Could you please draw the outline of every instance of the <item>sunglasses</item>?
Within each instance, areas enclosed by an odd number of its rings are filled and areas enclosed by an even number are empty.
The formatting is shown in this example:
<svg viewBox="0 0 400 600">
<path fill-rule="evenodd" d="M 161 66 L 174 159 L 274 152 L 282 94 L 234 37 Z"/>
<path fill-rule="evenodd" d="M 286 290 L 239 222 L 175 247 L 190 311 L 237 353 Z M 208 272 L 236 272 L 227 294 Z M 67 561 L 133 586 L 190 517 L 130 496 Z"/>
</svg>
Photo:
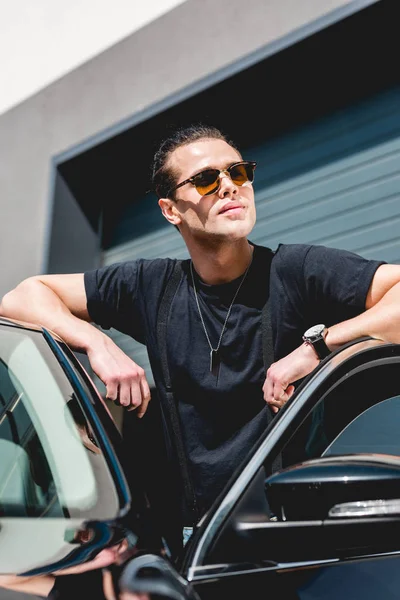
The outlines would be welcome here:
<svg viewBox="0 0 400 600">
<path fill-rule="evenodd" d="M 223 173 L 227 174 L 235 185 L 240 186 L 247 182 L 253 183 L 254 177 L 254 173 L 257 163 L 253 161 L 243 161 L 232 164 L 227 168 L 222 170 L 216 169 L 207 169 L 180 183 L 169 191 L 167 195 L 188 183 L 192 184 L 200 195 L 207 196 L 215 193 L 219 190 L 221 183 L 220 175 Z"/>
</svg>

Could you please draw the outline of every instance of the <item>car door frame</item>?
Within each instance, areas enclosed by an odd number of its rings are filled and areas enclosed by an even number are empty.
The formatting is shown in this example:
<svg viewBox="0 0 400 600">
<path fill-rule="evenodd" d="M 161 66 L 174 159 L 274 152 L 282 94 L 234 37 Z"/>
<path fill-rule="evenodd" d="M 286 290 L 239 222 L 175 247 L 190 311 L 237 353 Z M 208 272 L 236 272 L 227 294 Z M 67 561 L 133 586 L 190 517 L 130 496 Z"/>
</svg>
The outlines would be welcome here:
<svg viewBox="0 0 400 600">
<path fill-rule="evenodd" d="M 187 580 L 194 584 L 229 576 L 239 570 L 244 573 L 260 572 L 260 564 L 239 565 L 227 562 L 217 564 L 207 563 L 207 558 L 233 513 L 253 484 L 263 494 L 263 481 L 259 477 L 266 463 L 271 465 L 288 440 L 326 392 L 334 386 L 341 378 L 366 364 L 379 362 L 383 364 L 392 361 L 400 364 L 400 345 L 392 344 L 370 338 L 364 338 L 347 345 L 326 358 L 303 382 L 291 400 L 278 414 L 275 420 L 270 425 L 249 456 L 246 464 L 240 466 L 224 490 L 214 503 L 210 510 L 203 518 L 194 534 L 185 554 L 180 571 Z M 266 564 L 261 570 L 274 570 L 278 565 Z M 255 514 L 261 507 L 255 502 Z M 316 561 L 322 565 L 326 561 Z"/>
</svg>

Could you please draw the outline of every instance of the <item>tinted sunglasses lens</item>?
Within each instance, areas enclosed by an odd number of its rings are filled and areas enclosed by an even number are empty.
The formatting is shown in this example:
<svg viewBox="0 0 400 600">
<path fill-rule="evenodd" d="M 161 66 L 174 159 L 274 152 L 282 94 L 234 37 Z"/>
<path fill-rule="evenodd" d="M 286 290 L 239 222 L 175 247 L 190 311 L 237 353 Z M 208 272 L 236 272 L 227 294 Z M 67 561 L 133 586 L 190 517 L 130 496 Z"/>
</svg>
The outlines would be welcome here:
<svg viewBox="0 0 400 600">
<path fill-rule="evenodd" d="M 246 181 L 253 182 L 254 176 L 254 166 L 250 163 L 239 163 L 241 164 L 233 165 L 229 170 L 231 179 L 235 184 L 240 186 L 244 184 Z"/>
<path fill-rule="evenodd" d="M 215 169 L 210 169 L 200 173 L 193 178 L 194 183 L 197 191 L 202 195 L 208 195 L 214 193 L 218 189 L 219 185 L 219 170 Z"/>
<path fill-rule="evenodd" d="M 220 171 L 216 169 L 209 169 L 200 173 L 193 178 L 194 183 L 198 193 L 204 196 L 212 194 L 218 190 L 220 183 Z M 246 181 L 253 182 L 254 176 L 255 164 L 246 162 L 239 163 L 228 168 L 228 170 L 230 177 L 235 184 L 239 186 L 243 185 Z"/>
</svg>

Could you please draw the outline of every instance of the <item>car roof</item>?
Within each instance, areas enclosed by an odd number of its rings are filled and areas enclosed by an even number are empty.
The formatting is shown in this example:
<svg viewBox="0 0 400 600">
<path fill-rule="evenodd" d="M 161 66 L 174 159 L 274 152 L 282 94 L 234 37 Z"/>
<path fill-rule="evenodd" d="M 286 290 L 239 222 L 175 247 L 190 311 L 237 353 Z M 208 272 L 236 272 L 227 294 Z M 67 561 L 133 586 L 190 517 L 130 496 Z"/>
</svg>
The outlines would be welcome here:
<svg viewBox="0 0 400 600">
<path fill-rule="evenodd" d="M 8 318 L 0 316 L 0 325 L 4 325 L 25 329 L 32 330 L 36 330 L 42 332 L 43 332 L 43 328 L 42 327 L 35 324 Z"/>
<path fill-rule="evenodd" d="M 45 328 L 39 325 L 23 321 L 19 321 L 15 319 L 11 319 L 4 317 L 0 317 L 0 326 L 5 326 L 14 327 L 19 329 L 23 329 L 29 331 L 36 331 L 39 333 L 43 334 Z M 62 342 L 64 341 L 59 335 L 52 331 L 45 329 L 55 340 Z"/>
</svg>

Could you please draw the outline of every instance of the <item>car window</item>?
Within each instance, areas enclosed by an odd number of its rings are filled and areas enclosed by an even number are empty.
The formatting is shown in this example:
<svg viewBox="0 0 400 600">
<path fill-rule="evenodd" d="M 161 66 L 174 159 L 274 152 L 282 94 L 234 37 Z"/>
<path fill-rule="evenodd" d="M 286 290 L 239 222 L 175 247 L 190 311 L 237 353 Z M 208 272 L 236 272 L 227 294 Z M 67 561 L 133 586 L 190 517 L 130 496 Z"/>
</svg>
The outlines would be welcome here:
<svg viewBox="0 0 400 600">
<path fill-rule="evenodd" d="M 43 517 L 63 516 L 62 509 L 55 485 L 44 450 L 34 426 L 25 407 L 22 391 L 17 389 L 11 379 L 7 366 L 4 361 L 0 361 L 0 511 L 0 515 L 18 517 L 22 516 Z"/>
<path fill-rule="evenodd" d="M 301 425 L 292 436 L 281 453 L 284 467 L 313 458 L 335 454 L 360 453 L 367 452 L 400 455 L 400 365 L 397 361 L 384 363 L 364 365 L 347 374 L 324 394 Z"/>
<path fill-rule="evenodd" d="M 71 518 L 89 516 L 93 518 L 111 518 L 118 512 L 119 502 L 105 458 L 71 385 L 40 333 L 10 328 L 0 328 L 0 517 L 55 517 Z"/>
<path fill-rule="evenodd" d="M 369 408 L 351 422 L 332 442 L 322 454 L 324 456 L 353 453 L 378 453 L 400 455 L 400 437 L 399 433 L 400 419 L 400 395 L 383 401 Z"/>
</svg>

